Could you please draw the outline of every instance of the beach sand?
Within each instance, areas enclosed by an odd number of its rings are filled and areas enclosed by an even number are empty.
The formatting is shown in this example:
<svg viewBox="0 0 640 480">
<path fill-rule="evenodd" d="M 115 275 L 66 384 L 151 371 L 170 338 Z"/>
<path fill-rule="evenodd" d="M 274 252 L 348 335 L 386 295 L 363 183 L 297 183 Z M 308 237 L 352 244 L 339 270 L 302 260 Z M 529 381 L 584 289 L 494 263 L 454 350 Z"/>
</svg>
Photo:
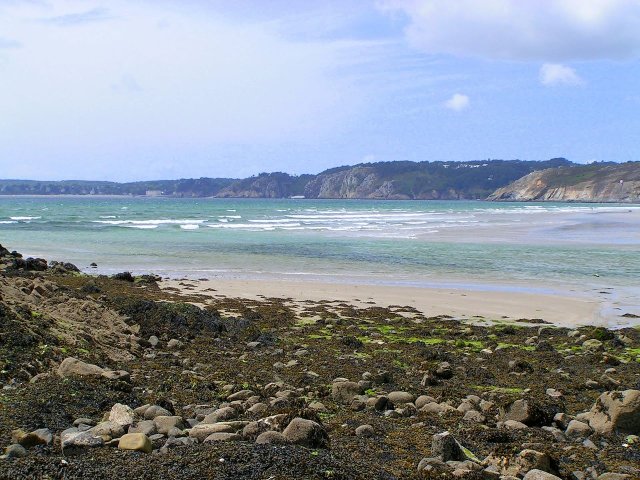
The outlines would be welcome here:
<svg viewBox="0 0 640 480">
<path fill-rule="evenodd" d="M 294 303 L 328 301 L 332 303 L 345 303 L 360 307 L 381 306 L 411 306 L 427 316 L 447 315 L 476 322 L 489 321 L 503 321 L 525 319 L 540 319 L 560 326 L 573 327 L 581 325 L 605 325 L 609 324 L 602 314 L 602 305 L 598 299 L 578 296 L 507 291 L 443 288 L 426 288 L 418 287 L 328 283 L 312 281 L 213 279 L 209 280 L 166 280 L 160 284 L 162 288 L 177 289 L 186 293 L 195 293 L 218 298 L 238 298 L 259 300 L 266 298 L 290 298 Z"/>
</svg>

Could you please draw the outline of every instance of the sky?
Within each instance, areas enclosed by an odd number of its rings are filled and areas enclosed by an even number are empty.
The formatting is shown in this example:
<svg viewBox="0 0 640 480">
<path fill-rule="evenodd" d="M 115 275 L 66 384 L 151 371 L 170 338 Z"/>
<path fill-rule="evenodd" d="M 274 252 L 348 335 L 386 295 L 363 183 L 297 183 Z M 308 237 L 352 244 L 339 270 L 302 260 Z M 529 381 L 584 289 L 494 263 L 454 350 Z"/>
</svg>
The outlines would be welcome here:
<svg viewBox="0 0 640 480">
<path fill-rule="evenodd" d="M 640 160 L 640 0 L 17 0 L 0 0 L 0 178 L 113 180 L 118 181 L 196 177 L 245 177 L 269 170 L 312 174 L 334 166 L 379 161 L 461 161 L 493 158 L 540 160 L 561 156 L 576 162 Z"/>
</svg>

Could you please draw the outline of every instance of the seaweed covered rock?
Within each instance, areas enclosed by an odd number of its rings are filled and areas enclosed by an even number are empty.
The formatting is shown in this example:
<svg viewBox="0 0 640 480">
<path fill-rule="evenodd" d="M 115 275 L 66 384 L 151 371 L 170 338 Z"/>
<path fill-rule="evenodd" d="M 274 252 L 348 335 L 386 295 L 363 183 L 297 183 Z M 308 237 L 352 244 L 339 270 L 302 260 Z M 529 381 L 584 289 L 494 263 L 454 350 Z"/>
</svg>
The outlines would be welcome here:
<svg viewBox="0 0 640 480">
<path fill-rule="evenodd" d="M 159 337 L 164 334 L 170 338 L 180 336 L 191 338 L 203 333 L 218 334 L 226 330 L 218 312 L 205 310 L 194 305 L 186 303 L 176 303 L 156 302 L 149 300 L 117 297 L 113 301 L 113 307 L 122 314 L 129 317 L 129 322 L 140 325 L 140 336 L 145 337 L 153 335 Z"/>
</svg>

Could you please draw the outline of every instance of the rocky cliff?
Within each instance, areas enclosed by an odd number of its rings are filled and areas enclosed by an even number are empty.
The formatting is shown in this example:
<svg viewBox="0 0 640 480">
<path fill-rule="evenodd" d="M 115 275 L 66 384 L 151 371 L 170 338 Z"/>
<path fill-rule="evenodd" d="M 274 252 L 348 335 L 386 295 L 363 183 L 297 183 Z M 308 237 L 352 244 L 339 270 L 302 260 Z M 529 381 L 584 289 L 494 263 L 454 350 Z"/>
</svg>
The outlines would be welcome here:
<svg viewBox="0 0 640 480">
<path fill-rule="evenodd" d="M 508 201 L 565 201 L 588 202 L 626 202 L 633 203 L 640 202 L 640 162 L 628 162 L 623 164 L 601 163 L 554 168 L 533 172 L 495 191 L 487 200 Z"/>
</svg>

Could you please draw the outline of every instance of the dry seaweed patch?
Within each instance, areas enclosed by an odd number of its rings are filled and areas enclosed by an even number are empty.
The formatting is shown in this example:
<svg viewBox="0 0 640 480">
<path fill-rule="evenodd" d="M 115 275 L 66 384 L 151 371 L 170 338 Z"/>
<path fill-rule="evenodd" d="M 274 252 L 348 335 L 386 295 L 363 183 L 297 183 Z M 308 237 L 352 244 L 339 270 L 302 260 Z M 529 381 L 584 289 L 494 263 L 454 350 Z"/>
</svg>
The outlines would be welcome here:
<svg viewBox="0 0 640 480">
<path fill-rule="evenodd" d="M 549 455 L 562 478 L 596 465 L 599 473 L 635 466 L 639 459 L 632 448 L 622 447 L 623 437 L 590 436 L 598 451 L 574 441 L 562 442 L 540 427 L 551 425 L 556 411 L 572 415 L 587 411 L 603 391 L 638 388 L 638 365 L 633 355 L 640 350 L 640 332 L 631 328 L 617 333 L 584 327 L 577 332 L 529 324 L 472 325 L 446 316 L 427 318 L 410 307 L 358 307 L 334 301 L 296 303 L 289 299 L 242 300 L 162 290 L 150 279 L 137 282 L 79 275 L 5 274 L 2 282 L 43 281 L 56 285 L 56 295 L 65 294 L 64 307 L 84 316 L 84 342 L 72 342 L 76 326 L 33 307 L 39 300 L 3 287 L 0 302 L 3 331 L 0 344 L 5 385 L 0 401 L 0 446 L 10 444 L 10 430 L 47 427 L 58 433 L 81 415 L 99 421 L 116 401 L 135 407 L 145 404 L 171 405 L 176 414 L 190 419 L 195 405 L 223 405 L 230 393 L 250 389 L 268 405 L 269 413 L 316 419 L 329 432 L 330 450 L 316 450 L 295 446 L 263 446 L 249 442 L 182 447 L 148 456 L 101 448 L 86 456 L 70 458 L 62 469 L 57 446 L 35 449 L 27 458 L 0 463 L 0 477 L 17 478 L 29 472 L 53 478 L 111 477 L 113 470 L 141 478 L 429 478 L 430 472 L 417 473 L 419 460 L 432 455 L 432 435 L 450 431 L 469 452 L 481 459 L 493 454 L 512 458 L 527 447 Z M 131 373 L 130 383 L 84 378 L 59 379 L 49 373 L 68 355 Z M 398 391 L 431 396 L 443 413 L 403 407 L 375 409 L 365 403 Z M 537 423 L 522 430 L 507 430 L 498 424 L 515 400 L 526 399 L 536 410 Z M 332 395 L 333 381 L 340 376 L 359 383 L 365 399 L 343 403 Z M 107 335 L 92 327 L 100 325 L 99 310 L 118 318 L 127 337 L 126 357 L 109 354 L 123 348 L 118 331 Z M 472 395 L 483 401 L 482 419 L 469 420 L 460 406 Z M 356 426 L 372 425 L 374 436 L 355 436 Z M 315 415 L 308 406 L 320 401 L 326 409 Z M 258 419 L 245 411 L 240 417 L 248 421 Z M 588 338 L 603 343 L 583 345 Z M 30 383 L 36 374 L 49 374 Z M 462 478 L 478 477 L 473 471 Z M 88 302 L 96 308 L 81 309 Z"/>
</svg>

